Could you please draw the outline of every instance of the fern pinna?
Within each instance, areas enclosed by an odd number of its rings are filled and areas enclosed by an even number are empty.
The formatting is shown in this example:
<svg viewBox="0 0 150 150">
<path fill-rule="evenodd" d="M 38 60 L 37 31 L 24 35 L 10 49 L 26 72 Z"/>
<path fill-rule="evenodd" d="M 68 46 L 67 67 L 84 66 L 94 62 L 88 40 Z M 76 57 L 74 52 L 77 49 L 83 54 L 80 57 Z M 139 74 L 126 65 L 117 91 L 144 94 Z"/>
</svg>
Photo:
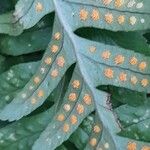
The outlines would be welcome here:
<svg viewBox="0 0 150 150">
<path fill-rule="evenodd" d="M 99 86 L 105 86 L 109 85 L 147 94 L 150 93 L 150 57 L 132 50 L 132 46 L 123 46 L 118 44 L 113 40 L 105 41 L 109 36 L 104 34 L 104 36 L 97 30 L 100 29 L 106 32 L 112 31 L 116 33 L 124 34 L 129 31 L 133 34 L 139 30 L 138 37 L 146 43 L 143 39 L 142 34 L 148 30 L 150 26 L 150 10 L 149 6 L 150 2 L 147 0 L 83 0 L 18 0 L 15 6 L 15 12 L 6 13 L 0 16 L 0 32 L 11 36 L 21 36 L 20 39 L 22 39 L 23 30 L 33 27 L 42 18 L 49 13 L 51 17 L 55 11 L 55 15 L 51 40 L 50 41 L 38 68 L 29 82 L 24 83 L 25 86 L 14 94 L 13 92 L 10 102 L 2 107 L 0 113 L 0 119 L 12 121 L 19 120 L 9 126 L 12 127 L 9 133 L 6 126 L 0 130 L 1 148 L 5 147 L 6 136 L 11 136 L 8 143 L 14 143 L 20 135 L 13 133 L 13 125 L 17 131 L 20 129 L 19 124 L 26 124 L 25 126 L 31 128 L 32 132 L 37 133 L 31 138 L 32 142 L 27 142 L 27 148 L 16 145 L 6 149 L 25 149 L 42 150 L 55 149 L 70 137 L 79 127 L 85 118 L 92 113 L 94 116 L 93 126 L 87 141 L 81 149 L 90 150 L 94 149 L 99 150 L 107 149 L 110 150 L 150 150 L 150 146 L 149 141 L 141 141 L 137 138 L 130 138 L 126 136 L 118 135 L 123 130 L 118 121 L 118 117 L 123 123 L 125 115 L 120 113 L 120 108 L 125 106 L 125 105 L 113 110 L 110 105 L 111 101 L 111 97 L 108 93 L 98 89 Z M 64 96 L 58 99 L 59 107 L 55 104 L 50 110 L 34 117 L 27 118 L 20 120 L 24 116 L 28 115 L 33 111 L 43 104 L 48 97 L 54 91 L 58 89 L 57 93 L 61 93 L 59 85 L 67 71 L 74 63 L 75 67 L 66 91 L 61 92 Z M 31 49 L 37 49 L 42 35 L 47 37 L 44 40 L 50 39 L 50 30 L 44 30 L 38 35 L 35 34 L 36 40 L 36 44 L 31 46 Z M 81 29 L 96 28 L 97 33 L 93 34 L 91 38 L 87 38 L 76 33 Z M 144 130 L 148 130 L 150 122 L 149 117 L 142 119 L 146 122 L 140 126 Z M 134 131 L 134 127 L 129 128 L 135 123 L 139 123 L 142 121 L 133 119 L 133 122 L 128 120 L 126 127 Z M 143 109 L 147 107 L 138 107 L 149 116 L 149 106 L 146 112 Z M 2 79 L 1 84 L 6 84 Z M 66 149 L 63 145 L 60 149 Z M 53 110 L 56 106 L 57 111 Z M 36 127 L 38 125 L 41 130 Z M 51 23 L 46 23 L 50 26 Z M 26 39 L 25 34 L 23 39 Z M 30 66 L 32 71 L 33 66 Z M 2 46 L 6 47 L 3 43 Z M 127 36 L 125 38 L 131 38 Z M 14 37 L 10 40 L 14 40 Z M 137 43 L 142 41 L 136 41 Z M 26 53 L 24 49 L 24 54 Z"/>
</svg>

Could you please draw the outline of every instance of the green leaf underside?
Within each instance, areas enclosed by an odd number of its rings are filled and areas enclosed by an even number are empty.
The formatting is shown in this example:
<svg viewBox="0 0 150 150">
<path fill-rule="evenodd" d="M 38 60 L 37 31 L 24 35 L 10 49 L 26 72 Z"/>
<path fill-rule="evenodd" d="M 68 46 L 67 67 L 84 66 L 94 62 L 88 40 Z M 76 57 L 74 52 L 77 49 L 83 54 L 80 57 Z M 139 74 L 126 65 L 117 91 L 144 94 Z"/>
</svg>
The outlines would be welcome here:
<svg viewBox="0 0 150 150">
<path fill-rule="evenodd" d="M 32 33 L 25 33 L 25 34 L 20 36 L 16 38 L 12 37 L 13 38 L 8 37 L 10 38 L 5 37 L 7 38 L 2 39 L 1 44 L 1 53 L 9 55 L 17 56 L 19 55 L 26 54 L 42 50 L 46 47 L 49 41 L 48 38 L 50 37 L 46 34 L 49 33 L 50 33 L 50 28 L 47 28 L 47 29 L 36 31 L 35 31 Z"/>
<path fill-rule="evenodd" d="M 78 37 L 72 32 L 81 27 L 92 27 L 111 30 L 114 31 L 130 31 L 148 29 L 150 24 L 149 13 L 146 8 L 137 13 L 136 9 L 132 12 L 125 9 L 121 10 L 104 7 L 97 7 L 89 5 L 84 5 L 80 3 L 75 3 L 59 0 L 53 1 L 55 8 L 56 15 L 53 33 L 53 37 L 46 51 L 41 64 L 37 72 L 31 80 L 19 94 L 14 99 L 11 103 L 4 108 L 0 114 L 0 119 L 12 121 L 17 120 L 33 111 L 43 103 L 50 93 L 54 90 L 69 67 L 76 62 L 77 69 L 75 70 L 67 92 L 64 98 L 64 102 L 50 124 L 35 143 L 32 150 L 37 150 L 42 146 L 42 150 L 54 149 L 64 141 L 68 139 L 70 135 L 74 132 L 85 117 L 94 110 L 94 106 L 96 106 L 96 110 L 99 116 L 99 119 L 103 130 L 101 134 L 96 136 L 99 140 L 99 144 L 95 146 L 104 148 L 107 140 L 107 147 L 112 150 L 120 150 L 125 149 L 132 144 L 136 144 L 139 150 L 145 146 L 149 146 L 149 144 L 143 142 L 132 140 L 128 138 L 124 138 L 117 135 L 119 133 L 120 129 L 114 116 L 107 103 L 108 98 L 108 94 L 95 89 L 98 85 L 110 85 L 127 88 L 135 91 L 149 93 L 150 89 L 149 81 L 150 83 L 149 68 L 150 62 L 148 57 L 117 46 L 112 46 L 105 43 L 101 43 L 95 42 Z M 71 103 L 68 99 L 68 92 L 73 91 L 72 86 L 72 80 L 76 79 L 80 81 L 80 88 L 77 88 L 76 91 L 78 96 L 76 102 Z M 91 96 L 96 105 L 85 106 L 83 103 L 83 95 L 88 91 Z M 97 12 L 101 12 L 101 18 L 95 21 L 96 18 L 88 15 L 96 9 Z M 130 22 L 125 20 L 124 24 L 119 24 L 115 19 L 121 15 L 124 15 Z M 106 49 L 110 51 L 111 57 L 104 60 L 101 56 L 104 50 Z M 77 104 L 83 104 L 85 110 L 82 114 L 78 115 Z M 108 12 L 113 14 L 113 22 L 109 23 L 107 19 L 104 18 Z M 119 55 L 123 56 L 125 60 L 117 65 L 114 60 Z M 129 63 L 129 57 L 134 57 L 139 61 L 135 66 Z M 72 106 L 70 112 L 65 112 L 64 106 L 67 102 Z M 77 115 L 77 123 L 73 124 L 69 118 L 73 115 Z M 56 120 L 59 114 L 64 114 L 66 120 L 60 121 Z M 45 60 L 50 57 L 53 61 L 49 64 L 45 64 Z M 137 81 L 135 85 L 131 80 L 132 77 L 136 77 Z M 106 69 L 110 69 L 113 74 L 105 73 Z M 141 63 L 147 64 L 144 68 L 141 69 Z M 61 34 L 60 38 L 54 36 L 59 32 Z M 86 149 L 96 149 L 88 145 Z M 82 12 L 87 13 L 87 18 L 83 19 L 86 15 Z M 88 51 L 92 47 L 92 53 Z M 124 77 L 120 77 L 121 73 Z M 33 104 L 33 99 L 35 103 Z"/>
<path fill-rule="evenodd" d="M 14 5 L 16 4 L 16 0 L 8 1 L 10 0 L 4 0 L 6 1 L 1 1 L 0 4 L 0 14 L 2 14 L 9 11 L 13 9 Z"/>
<path fill-rule="evenodd" d="M 114 102 L 116 101 L 117 103 L 117 101 L 122 103 L 123 104 L 127 104 L 131 106 L 136 107 L 143 105 L 144 103 L 148 101 L 147 94 L 145 93 L 141 93 L 134 91 L 128 90 L 123 88 L 119 88 L 115 87 L 115 88 L 111 86 L 110 88 L 109 86 L 109 93 L 111 94 L 111 98 Z M 112 94 L 115 93 L 114 95 Z M 120 98 L 121 96 L 121 100 Z"/>
<path fill-rule="evenodd" d="M 55 150 L 69 150 L 63 145 L 62 145 Z"/>
<path fill-rule="evenodd" d="M 17 95 L 18 91 L 20 91 L 27 83 L 34 74 L 35 73 L 37 68 L 38 68 L 39 62 L 33 62 L 31 63 L 26 63 L 17 65 L 12 67 L 7 71 L 1 74 L 0 77 L 0 96 L 1 94 L 0 103 L 0 110 L 9 103 L 10 103 L 13 98 Z"/>
<path fill-rule="evenodd" d="M 0 73 L 2 73 L 5 69 L 7 67 L 4 66 L 6 59 L 4 56 L 0 55 Z"/>
<path fill-rule="evenodd" d="M 11 150 L 20 149 L 24 150 L 31 149 L 32 146 L 34 142 L 39 136 L 40 134 L 45 128 L 54 114 L 54 107 L 55 109 L 54 105 L 52 108 L 45 112 L 34 116 L 22 119 L 5 127 L 1 129 L 0 130 L 0 148 L 4 150 Z"/>
<path fill-rule="evenodd" d="M 18 35 L 22 33 L 23 29 L 21 25 L 17 22 L 16 21 L 14 18 L 13 14 L 11 13 L 13 12 L 5 14 L 0 15 L 0 33 L 3 33 L 11 35 Z"/>
<path fill-rule="evenodd" d="M 80 127 L 78 127 L 78 129 L 73 133 L 69 139 L 72 143 L 74 143 L 76 147 L 80 150 L 82 150 L 83 149 L 87 142 L 89 137 L 87 133 Z"/>
</svg>

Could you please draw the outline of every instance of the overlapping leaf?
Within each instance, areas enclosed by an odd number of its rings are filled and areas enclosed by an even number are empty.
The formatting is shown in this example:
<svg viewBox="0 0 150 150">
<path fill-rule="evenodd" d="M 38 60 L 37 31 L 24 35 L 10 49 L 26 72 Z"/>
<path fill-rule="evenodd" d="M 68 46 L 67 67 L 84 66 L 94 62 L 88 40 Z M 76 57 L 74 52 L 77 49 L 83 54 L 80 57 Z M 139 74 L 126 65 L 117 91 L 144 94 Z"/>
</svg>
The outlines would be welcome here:
<svg viewBox="0 0 150 150">
<path fill-rule="evenodd" d="M 142 105 L 134 107 L 133 106 L 125 105 L 121 106 L 116 109 L 117 114 L 121 123 L 123 127 L 123 130 L 118 134 L 122 136 L 126 136 L 130 137 L 134 139 L 141 140 L 149 142 L 150 141 L 149 132 L 150 121 L 149 116 L 149 100 Z"/>
<path fill-rule="evenodd" d="M 23 25 L 23 29 L 27 29 L 30 28 L 36 24 L 41 18 L 47 14 L 53 12 L 51 11 L 55 11 L 54 10 L 53 2 L 48 0 L 29 0 L 23 1 L 25 0 L 19 0 L 15 7 L 15 10 L 14 15 L 16 19 L 19 23 Z"/>
<path fill-rule="evenodd" d="M 14 12 L 12 11 L 9 13 L 1 14 L 0 17 L 0 33 L 3 33 L 11 35 L 18 35 L 22 33 L 23 31 L 24 30 L 32 27 L 43 17 L 47 14 L 52 12 L 54 9 L 52 1 L 44 0 L 45 1 L 41 0 L 37 1 L 38 0 L 29 0 L 23 1 L 25 0 L 19 0 L 15 6 L 15 10 Z M 41 3 L 42 1 L 42 5 Z"/>
<path fill-rule="evenodd" d="M 32 53 L 37 51 L 44 50 L 46 48 L 50 38 L 51 38 L 51 34 L 53 21 L 53 15 L 48 16 L 44 17 L 36 26 L 26 31 L 20 35 L 15 37 L 14 36 L 2 35 L 0 37 L 0 52 L 3 54 L 11 55 L 16 56 L 24 54 Z M 47 34 L 48 33 L 50 34 Z"/>
<path fill-rule="evenodd" d="M 28 82 L 35 72 L 39 64 L 39 62 L 33 62 L 31 63 L 27 63 L 21 64 L 11 67 L 8 71 L 1 74 L 0 77 L 0 96 L 1 94 L 0 103 L 0 110 L 6 106 L 4 105 L 6 105 L 11 102 L 11 101 L 17 94 L 26 84 Z"/>
</svg>

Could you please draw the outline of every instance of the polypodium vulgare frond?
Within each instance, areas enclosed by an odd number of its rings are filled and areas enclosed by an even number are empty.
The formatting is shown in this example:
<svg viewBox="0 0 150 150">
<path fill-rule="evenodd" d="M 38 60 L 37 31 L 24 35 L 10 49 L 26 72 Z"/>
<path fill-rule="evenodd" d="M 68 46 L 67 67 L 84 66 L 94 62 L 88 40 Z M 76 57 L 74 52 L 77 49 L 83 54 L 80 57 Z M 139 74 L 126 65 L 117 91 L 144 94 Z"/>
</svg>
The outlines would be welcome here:
<svg viewBox="0 0 150 150">
<path fill-rule="evenodd" d="M 98 42 L 78 36 L 75 32 L 77 29 L 86 27 L 109 30 L 115 32 L 120 31 L 125 32 L 143 30 L 148 30 L 150 25 L 150 10 L 148 6 L 150 3 L 146 0 L 141 1 L 123 0 L 103 0 L 97 1 L 89 0 L 85 1 L 79 0 L 43 0 L 45 1 L 39 0 L 26 1 L 20 0 L 16 5 L 15 17 L 11 23 L 8 19 L 9 26 L 9 30 L 5 29 L 2 25 L 8 22 L 5 20 L 0 21 L 0 28 L 0 32 L 15 35 L 19 34 L 25 29 L 27 29 L 33 26 L 46 14 L 55 11 L 55 16 L 52 37 L 45 52 L 40 65 L 37 71 L 31 79 L 25 86 L 14 98 L 10 104 L 3 108 L 0 113 L 0 119 L 12 121 L 17 120 L 29 114 L 44 103 L 44 102 L 57 86 L 68 69 L 75 63 L 75 68 L 71 80 L 58 110 L 51 121 L 43 132 L 33 145 L 32 149 L 36 150 L 40 149 L 44 150 L 56 148 L 69 138 L 71 134 L 75 131 L 84 119 L 91 113 L 95 111 L 96 112 L 95 119 L 96 123 L 95 123 L 88 143 L 84 149 L 96 149 L 100 150 L 104 149 L 119 150 L 125 149 L 130 150 L 150 150 L 150 144 L 145 142 L 135 140 L 119 136 L 116 134 L 122 130 L 118 124 L 116 116 L 108 103 L 110 95 L 107 93 L 97 89 L 98 86 L 105 86 L 110 85 L 139 92 L 150 93 L 150 57 L 133 51 L 132 49 L 127 49 L 116 44 L 109 44 L 105 42 L 105 40 Z"/>
</svg>

